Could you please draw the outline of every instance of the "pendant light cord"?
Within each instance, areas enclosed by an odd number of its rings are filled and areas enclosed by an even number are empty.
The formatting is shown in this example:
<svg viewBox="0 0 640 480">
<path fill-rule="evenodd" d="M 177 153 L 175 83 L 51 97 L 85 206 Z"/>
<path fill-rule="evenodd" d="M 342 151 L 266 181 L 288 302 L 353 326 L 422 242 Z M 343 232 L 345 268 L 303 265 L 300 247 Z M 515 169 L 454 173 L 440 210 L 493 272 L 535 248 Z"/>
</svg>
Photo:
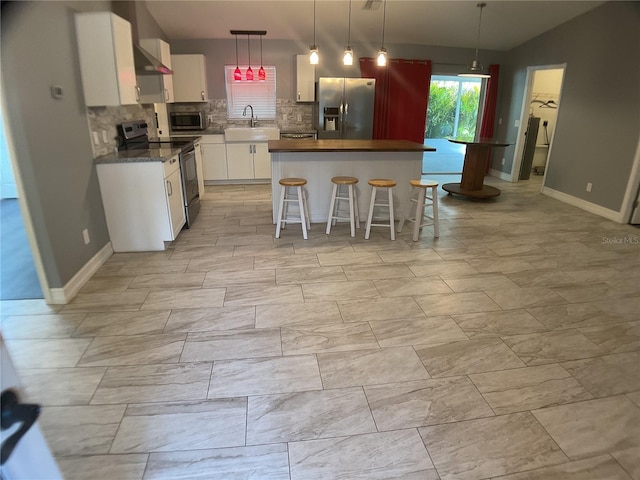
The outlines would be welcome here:
<svg viewBox="0 0 640 480">
<path fill-rule="evenodd" d="M 313 44 L 315 47 L 316 43 L 316 0 L 314 0 L 313 5 Z"/>
<path fill-rule="evenodd" d="M 478 26 L 477 35 L 477 39 L 475 53 L 475 57 L 477 61 L 478 57 L 480 38 L 481 29 L 482 13 L 483 9 L 486 5 L 486 3 L 482 2 L 477 4 L 477 5 L 480 9 L 479 21 Z"/>
<path fill-rule="evenodd" d="M 249 34 L 247 34 L 248 46 L 248 62 L 249 68 L 251 67 L 250 54 L 250 38 Z"/>
<path fill-rule="evenodd" d="M 236 58 L 236 68 L 239 68 L 238 57 L 238 44 L 237 33 L 235 36 Z"/>
<path fill-rule="evenodd" d="M 260 36 L 260 53 L 261 61 L 260 65 L 262 69 L 262 55 L 263 57 L 262 52 L 262 36 Z"/>
<path fill-rule="evenodd" d="M 384 0 L 383 7 L 383 20 L 382 39 L 382 47 L 384 47 L 385 32 L 386 16 L 386 0 Z"/>
<path fill-rule="evenodd" d="M 349 1 L 349 5 L 348 24 L 348 39 L 347 46 L 350 46 L 350 40 L 351 22 L 351 5 L 352 1 L 350 0 Z"/>
</svg>

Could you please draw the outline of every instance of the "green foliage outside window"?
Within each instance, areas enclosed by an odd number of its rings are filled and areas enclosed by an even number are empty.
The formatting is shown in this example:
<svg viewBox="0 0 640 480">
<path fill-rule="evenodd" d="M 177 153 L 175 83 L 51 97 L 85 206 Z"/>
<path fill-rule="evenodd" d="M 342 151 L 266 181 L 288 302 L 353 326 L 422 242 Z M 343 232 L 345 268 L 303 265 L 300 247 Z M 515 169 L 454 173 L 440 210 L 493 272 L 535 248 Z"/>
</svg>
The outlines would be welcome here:
<svg viewBox="0 0 640 480">
<path fill-rule="evenodd" d="M 430 86 L 430 90 L 427 117 L 427 127 L 424 138 L 452 138 L 469 141 L 474 139 L 476 127 L 480 90 L 479 84 L 467 82 L 433 81 Z M 458 98 L 458 89 L 461 85 L 463 90 L 460 96 L 460 110 L 457 131 L 455 131 L 455 124 L 456 106 Z"/>
</svg>

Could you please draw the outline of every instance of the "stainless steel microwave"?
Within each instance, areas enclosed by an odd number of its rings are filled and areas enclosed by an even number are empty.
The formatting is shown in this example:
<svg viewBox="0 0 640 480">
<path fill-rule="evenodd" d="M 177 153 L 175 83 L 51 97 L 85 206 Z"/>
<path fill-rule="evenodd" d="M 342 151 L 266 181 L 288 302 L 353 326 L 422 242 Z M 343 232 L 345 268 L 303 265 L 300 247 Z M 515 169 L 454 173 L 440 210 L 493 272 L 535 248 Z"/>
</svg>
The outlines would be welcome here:
<svg viewBox="0 0 640 480">
<path fill-rule="evenodd" d="M 204 113 L 200 111 L 201 112 L 171 112 L 170 114 L 171 130 L 204 130 L 206 127 Z"/>
</svg>

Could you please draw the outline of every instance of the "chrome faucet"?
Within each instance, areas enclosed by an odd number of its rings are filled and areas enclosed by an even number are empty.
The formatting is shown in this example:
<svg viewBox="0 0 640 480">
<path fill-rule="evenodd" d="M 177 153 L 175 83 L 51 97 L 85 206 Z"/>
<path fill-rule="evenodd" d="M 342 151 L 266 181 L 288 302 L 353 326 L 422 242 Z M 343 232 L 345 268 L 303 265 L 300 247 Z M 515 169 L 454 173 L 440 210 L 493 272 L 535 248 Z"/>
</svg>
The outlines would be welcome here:
<svg viewBox="0 0 640 480">
<path fill-rule="evenodd" d="M 250 127 L 252 128 L 256 127 L 257 121 L 257 116 L 254 117 L 254 113 L 253 106 L 249 104 L 244 107 L 243 114 L 243 116 L 246 116 L 247 107 L 248 108 L 252 109 L 251 110 Z"/>
</svg>

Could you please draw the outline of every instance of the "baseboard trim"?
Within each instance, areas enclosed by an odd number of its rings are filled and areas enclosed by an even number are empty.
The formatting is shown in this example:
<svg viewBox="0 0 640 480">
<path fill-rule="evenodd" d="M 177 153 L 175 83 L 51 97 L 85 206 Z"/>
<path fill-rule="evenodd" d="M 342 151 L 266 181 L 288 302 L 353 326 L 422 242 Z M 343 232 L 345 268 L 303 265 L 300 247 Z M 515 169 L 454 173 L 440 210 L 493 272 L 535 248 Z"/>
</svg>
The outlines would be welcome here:
<svg viewBox="0 0 640 480">
<path fill-rule="evenodd" d="M 78 292 L 106 261 L 113 253 L 112 242 L 108 242 L 105 246 L 92 257 L 62 288 L 53 288 L 49 289 L 50 295 L 50 304 L 67 304 L 75 297 Z"/>
<path fill-rule="evenodd" d="M 548 187 L 543 187 L 542 192 L 541 193 L 555 199 L 579 208 L 586 211 L 619 223 L 625 223 L 622 212 L 612 210 L 592 203 L 565 193 L 557 191 Z"/>
<path fill-rule="evenodd" d="M 506 173 L 498 170 L 492 169 L 491 168 L 489 172 L 491 176 L 499 178 L 503 180 L 511 182 L 512 178 L 510 173 Z"/>
</svg>

